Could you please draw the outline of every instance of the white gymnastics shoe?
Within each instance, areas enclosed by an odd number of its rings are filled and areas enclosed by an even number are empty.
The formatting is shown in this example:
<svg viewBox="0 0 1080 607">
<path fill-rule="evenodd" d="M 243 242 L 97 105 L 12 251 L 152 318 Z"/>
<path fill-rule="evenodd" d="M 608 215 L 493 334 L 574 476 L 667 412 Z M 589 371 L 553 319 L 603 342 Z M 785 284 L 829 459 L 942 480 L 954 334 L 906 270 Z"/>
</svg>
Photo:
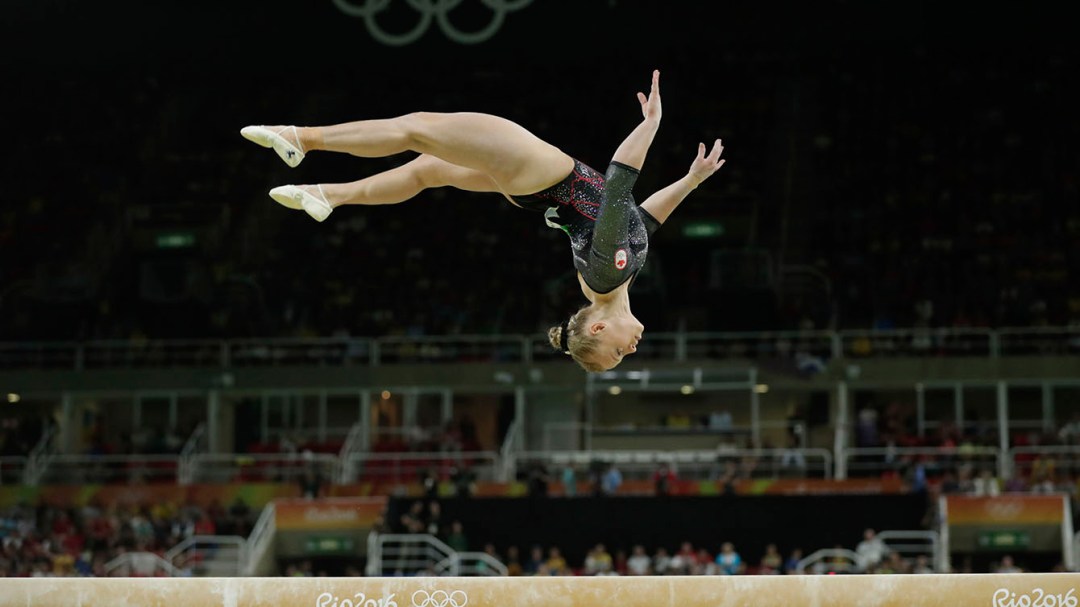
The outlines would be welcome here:
<svg viewBox="0 0 1080 607">
<path fill-rule="evenodd" d="M 263 126 L 246 126 L 239 131 L 243 137 L 264 147 L 273 149 L 285 163 L 292 167 L 298 166 L 305 156 L 304 152 L 300 146 L 299 137 L 295 126 L 286 126 L 276 130 Z M 287 139 L 284 133 L 291 130 L 294 143 Z"/>
<path fill-rule="evenodd" d="M 334 209 L 327 201 L 321 185 L 313 186 L 317 189 L 318 195 L 309 191 L 310 186 L 285 185 L 271 189 L 269 193 L 272 199 L 285 206 L 292 209 L 302 209 L 316 221 L 323 222 Z"/>
</svg>

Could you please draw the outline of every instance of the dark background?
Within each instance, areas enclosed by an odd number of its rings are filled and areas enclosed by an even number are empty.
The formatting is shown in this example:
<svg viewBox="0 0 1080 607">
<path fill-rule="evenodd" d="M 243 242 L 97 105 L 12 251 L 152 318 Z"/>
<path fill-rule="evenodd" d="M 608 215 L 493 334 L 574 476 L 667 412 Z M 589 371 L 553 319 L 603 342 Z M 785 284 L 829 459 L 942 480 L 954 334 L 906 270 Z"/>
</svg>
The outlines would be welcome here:
<svg viewBox="0 0 1080 607">
<path fill-rule="evenodd" d="M 421 111 L 486 111 L 511 118 L 590 165 L 600 168 L 641 116 L 634 96 L 660 68 L 665 117 L 636 191 L 639 200 L 685 173 L 698 142 L 723 137 L 727 165 L 690 198 L 653 242 L 648 266 L 634 290 L 634 309 L 650 331 L 854 327 L 1063 325 L 1080 319 L 1076 288 L 1078 205 L 1077 45 L 1067 10 L 1051 3 L 857 2 L 537 2 L 510 14 L 491 41 L 468 47 L 450 41 L 434 25 L 417 43 L 401 48 L 383 46 L 329 1 L 103 2 L 20 0 L 5 4 L 4 111 L 6 129 L 0 223 L 0 338 L 14 340 L 540 332 L 580 305 L 565 239 L 538 218 L 492 197 L 440 190 L 396 207 L 342 209 L 323 225 L 273 204 L 265 192 L 279 184 L 353 180 L 400 163 L 407 157 L 373 160 L 315 154 L 295 170 L 237 134 L 244 124 L 321 124 Z M 379 19 L 387 30 L 402 31 L 415 23 L 416 13 L 398 0 Z M 466 0 L 450 17 L 466 31 L 489 18 L 479 1 Z M 682 235 L 684 223 L 721 223 L 723 235 L 696 240 Z M 192 235 L 190 248 L 162 248 L 160 237 Z"/>
</svg>

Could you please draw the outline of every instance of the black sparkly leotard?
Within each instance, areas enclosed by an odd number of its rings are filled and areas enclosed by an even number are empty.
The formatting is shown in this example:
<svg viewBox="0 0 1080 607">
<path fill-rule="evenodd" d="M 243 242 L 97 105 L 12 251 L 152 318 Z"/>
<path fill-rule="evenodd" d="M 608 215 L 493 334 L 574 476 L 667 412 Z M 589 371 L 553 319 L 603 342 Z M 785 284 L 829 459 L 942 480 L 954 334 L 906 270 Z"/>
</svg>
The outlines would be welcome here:
<svg viewBox="0 0 1080 607">
<path fill-rule="evenodd" d="M 576 159 L 572 173 L 559 183 L 535 194 L 511 197 L 521 207 L 545 212 L 548 225 L 565 231 L 570 238 L 575 266 L 590 289 L 600 294 L 610 292 L 635 276 L 646 260 L 649 238 L 661 224 L 646 211 L 635 204 L 631 191 L 638 175 L 637 169 L 612 161 L 605 176 Z"/>
</svg>

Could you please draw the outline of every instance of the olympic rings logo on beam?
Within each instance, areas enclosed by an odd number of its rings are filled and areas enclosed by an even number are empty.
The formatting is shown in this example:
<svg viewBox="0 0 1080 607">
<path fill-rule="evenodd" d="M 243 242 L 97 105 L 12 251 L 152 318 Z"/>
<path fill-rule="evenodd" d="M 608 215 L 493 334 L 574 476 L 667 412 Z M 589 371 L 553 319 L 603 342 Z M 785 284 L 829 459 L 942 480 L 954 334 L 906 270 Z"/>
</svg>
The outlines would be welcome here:
<svg viewBox="0 0 1080 607">
<path fill-rule="evenodd" d="M 376 41 L 389 46 L 405 46 L 419 40 L 430 28 L 434 20 L 447 38 L 459 44 L 475 44 L 487 41 L 499 31 L 507 13 L 517 11 L 531 4 L 533 0 L 480 0 L 483 5 L 491 11 L 491 20 L 487 25 L 476 31 L 470 32 L 461 31 L 450 20 L 450 13 L 461 4 L 464 0 L 404 0 L 408 5 L 420 15 L 417 23 L 408 31 L 397 34 L 388 32 L 381 27 L 377 20 L 378 14 L 386 10 L 394 0 L 364 0 L 362 5 L 355 4 L 352 0 L 332 0 L 334 5 L 348 16 L 362 18 L 369 33 Z"/>
<path fill-rule="evenodd" d="M 418 590 L 412 594 L 412 603 L 413 607 L 465 607 L 468 603 L 468 598 L 465 592 L 460 590 L 456 590 L 449 592 L 442 590 L 437 590 L 430 593 L 424 590 Z"/>
</svg>

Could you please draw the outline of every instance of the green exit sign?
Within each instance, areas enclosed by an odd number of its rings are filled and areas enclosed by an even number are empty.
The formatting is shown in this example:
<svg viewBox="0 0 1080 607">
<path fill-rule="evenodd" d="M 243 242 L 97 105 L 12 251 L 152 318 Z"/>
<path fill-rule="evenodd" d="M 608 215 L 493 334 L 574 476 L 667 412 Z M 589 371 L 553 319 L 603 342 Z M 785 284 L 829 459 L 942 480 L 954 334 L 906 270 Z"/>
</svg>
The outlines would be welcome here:
<svg viewBox="0 0 1080 607">
<path fill-rule="evenodd" d="M 337 536 L 314 536 L 306 538 L 305 545 L 306 552 L 313 554 L 334 554 L 353 553 L 355 544 L 353 538 Z"/>
<path fill-rule="evenodd" d="M 699 221 L 695 222 L 690 222 L 685 224 L 682 229 L 682 235 L 687 238 L 713 238 L 722 236 L 725 232 L 723 225 L 718 222 L 706 222 Z"/>
<path fill-rule="evenodd" d="M 162 249 L 168 249 L 189 248 L 194 246 L 195 242 L 195 236 L 191 233 L 161 233 L 156 236 L 155 241 L 157 248 Z"/>
<path fill-rule="evenodd" d="M 978 544 L 980 548 L 989 549 L 1005 549 L 1026 548 L 1030 546 L 1030 533 L 1023 531 L 1001 530 L 996 531 L 981 532 L 978 537 Z"/>
</svg>

